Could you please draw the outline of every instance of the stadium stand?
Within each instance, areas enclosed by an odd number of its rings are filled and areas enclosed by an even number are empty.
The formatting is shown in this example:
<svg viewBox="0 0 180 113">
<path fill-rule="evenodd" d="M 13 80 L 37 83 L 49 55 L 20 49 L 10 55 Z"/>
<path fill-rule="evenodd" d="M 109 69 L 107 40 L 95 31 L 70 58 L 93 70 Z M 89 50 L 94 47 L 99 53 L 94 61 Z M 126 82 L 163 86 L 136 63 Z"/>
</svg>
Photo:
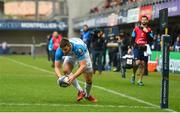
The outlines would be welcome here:
<svg viewBox="0 0 180 113">
<path fill-rule="evenodd" d="M 8 44 L 10 51 L 8 52 L 16 54 L 31 54 L 32 41 L 32 37 L 34 37 L 36 42 L 36 54 L 45 54 L 46 52 L 46 48 L 44 44 L 46 43 L 46 36 L 51 34 L 54 30 L 56 30 L 63 34 L 63 36 L 67 36 L 67 12 L 65 12 L 67 7 L 65 7 L 66 1 L 62 0 L 61 1 L 57 0 L 40 0 L 36 1 L 32 0 L 1 0 L 0 3 L 0 14 L 1 18 L 0 23 L 0 32 L 1 36 L 0 39 L 0 43 L 5 42 Z"/>
<path fill-rule="evenodd" d="M 168 18 L 168 32 L 171 36 L 170 46 L 169 50 L 173 53 L 171 53 L 172 55 L 175 50 L 177 52 L 175 48 L 180 48 L 174 46 L 177 45 L 177 39 L 180 34 L 180 1 L 178 0 L 104 0 L 106 1 L 100 3 L 104 5 L 102 5 L 94 6 L 94 10 L 81 17 L 77 18 L 74 18 L 73 23 L 74 21 L 74 30 L 78 33 L 84 24 L 87 24 L 91 30 L 96 29 L 98 28 L 103 30 L 104 31 L 106 36 L 105 36 L 108 40 L 108 34 L 113 34 L 117 35 L 120 32 L 124 32 L 128 35 L 131 34 L 132 30 L 133 30 L 134 26 L 139 25 L 139 18 L 143 15 L 147 15 L 150 21 L 150 26 L 151 26 L 154 33 L 154 42 L 151 47 L 151 48 L 153 50 L 153 54 L 150 58 L 155 57 L 153 61 L 153 62 L 157 61 L 155 59 L 161 59 L 159 55 L 155 55 L 156 51 L 161 51 L 162 45 L 162 41 L 160 38 L 156 38 L 161 34 L 161 32 L 159 24 L 159 10 L 163 9 L 164 8 L 168 8 L 168 13 L 169 11 Z M 176 52 L 177 56 L 180 54 Z"/>
</svg>

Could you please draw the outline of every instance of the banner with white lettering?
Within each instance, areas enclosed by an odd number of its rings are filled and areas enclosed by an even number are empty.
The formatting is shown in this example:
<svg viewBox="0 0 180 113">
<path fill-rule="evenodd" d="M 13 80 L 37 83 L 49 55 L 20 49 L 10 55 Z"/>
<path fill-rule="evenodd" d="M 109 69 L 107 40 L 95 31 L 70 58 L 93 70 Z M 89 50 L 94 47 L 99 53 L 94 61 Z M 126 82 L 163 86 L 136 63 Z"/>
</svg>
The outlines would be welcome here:
<svg viewBox="0 0 180 113">
<path fill-rule="evenodd" d="M 59 22 L 53 21 L 55 22 L 41 21 L 22 21 L 6 20 L 0 20 L 0 29 L 3 30 L 59 30 L 63 31 L 67 29 L 67 24 L 66 24 L 63 22 Z"/>
<path fill-rule="evenodd" d="M 136 8 L 128 10 L 127 20 L 127 24 L 128 23 L 138 22 L 139 21 L 139 17 L 140 9 L 139 7 L 137 8 Z"/>
</svg>

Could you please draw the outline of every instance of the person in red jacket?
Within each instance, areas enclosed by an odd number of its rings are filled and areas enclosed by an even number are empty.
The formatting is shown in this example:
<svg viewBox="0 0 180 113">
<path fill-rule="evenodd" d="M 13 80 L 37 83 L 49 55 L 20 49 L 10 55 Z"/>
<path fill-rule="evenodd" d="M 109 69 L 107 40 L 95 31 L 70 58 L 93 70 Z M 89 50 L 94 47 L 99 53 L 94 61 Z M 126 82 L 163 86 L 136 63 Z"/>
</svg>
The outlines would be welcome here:
<svg viewBox="0 0 180 113">
<path fill-rule="evenodd" d="M 58 34 L 57 30 L 56 32 L 55 30 L 52 35 L 52 37 L 49 43 L 49 47 L 48 45 L 49 51 L 51 51 L 52 57 L 52 67 L 54 67 L 55 58 L 55 54 L 57 49 L 58 48 L 60 43 L 62 39 L 62 35 Z"/>
<path fill-rule="evenodd" d="M 135 84 L 135 75 L 138 68 L 139 70 L 139 74 L 138 72 L 139 77 L 138 84 L 139 86 L 143 86 L 144 85 L 142 81 L 143 76 L 145 68 L 145 59 L 144 52 L 146 51 L 147 47 L 146 45 L 150 43 L 149 42 L 153 40 L 153 34 L 151 29 L 148 25 L 148 18 L 147 16 L 143 16 L 141 17 L 140 26 L 136 26 L 133 31 L 132 34 L 132 40 L 133 50 L 133 54 L 135 61 L 133 68 L 133 74 L 131 79 L 131 83 Z M 130 49 L 129 51 L 131 51 Z"/>
</svg>

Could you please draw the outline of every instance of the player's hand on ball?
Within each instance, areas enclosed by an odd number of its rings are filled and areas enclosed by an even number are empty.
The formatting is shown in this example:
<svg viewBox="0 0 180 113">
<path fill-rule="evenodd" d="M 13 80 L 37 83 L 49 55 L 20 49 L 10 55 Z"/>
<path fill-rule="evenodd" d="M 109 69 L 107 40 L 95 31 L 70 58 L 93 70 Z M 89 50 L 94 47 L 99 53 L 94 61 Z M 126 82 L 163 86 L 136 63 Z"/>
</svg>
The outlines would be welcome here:
<svg viewBox="0 0 180 113">
<path fill-rule="evenodd" d="M 72 82 L 75 78 L 73 74 L 72 73 L 69 77 L 69 81 L 68 81 L 71 85 Z"/>
<path fill-rule="evenodd" d="M 69 81 L 69 77 L 67 76 L 63 76 L 59 77 L 59 78 L 57 82 L 60 87 L 68 87 L 70 85 Z"/>
</svg>

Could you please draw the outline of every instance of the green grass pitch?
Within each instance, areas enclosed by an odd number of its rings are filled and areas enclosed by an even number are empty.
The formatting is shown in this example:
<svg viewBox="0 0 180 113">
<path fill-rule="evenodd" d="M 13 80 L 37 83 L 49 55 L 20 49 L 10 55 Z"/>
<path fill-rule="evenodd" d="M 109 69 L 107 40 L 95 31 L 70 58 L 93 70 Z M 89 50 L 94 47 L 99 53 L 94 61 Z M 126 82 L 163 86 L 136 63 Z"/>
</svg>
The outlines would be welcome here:
<svg viewBox="0 0 180 113">
<path fill-rule="evenodd" d="M 126 79 L 121 79 L 120 73 L 116 72 L 103 72 L 102 75 L 94 74 L 93 83 L 92 94 L 98 99 L 98 103 L 93 103 L 89 102 L 85 99 L 79 102 L 76 101 L 77 91 L 71 86 L 67 88 L 60 88 L 56 82 L 57 78 L 55 76 L 54 71 L 50 66 L 51 63 L 47 61 L 46 57 L 39 56 L 34 59 L 29 56 L 0 56 L 0 112 L 51 112 L 129 112 L 133 111 L 138 112 L 163 112 L 176 111 L 180 112 L 180 74 L 176 74 L 170 73 L 169 98 L 169 109 L 160 109 L 159 105 L 160 105 L 161 76 L 160 72 L 149 73 L 149 76 L 144 77 L 144 82 L 145 86 L 140 87 L 136 84 L 131 84 L 130 81 L 131 74 L 131 70 L 128 70 Z M 80 82 L 82 87 L 84 87 L 83 79 L 82 74 L 78 79 Z"/>
</svg>

